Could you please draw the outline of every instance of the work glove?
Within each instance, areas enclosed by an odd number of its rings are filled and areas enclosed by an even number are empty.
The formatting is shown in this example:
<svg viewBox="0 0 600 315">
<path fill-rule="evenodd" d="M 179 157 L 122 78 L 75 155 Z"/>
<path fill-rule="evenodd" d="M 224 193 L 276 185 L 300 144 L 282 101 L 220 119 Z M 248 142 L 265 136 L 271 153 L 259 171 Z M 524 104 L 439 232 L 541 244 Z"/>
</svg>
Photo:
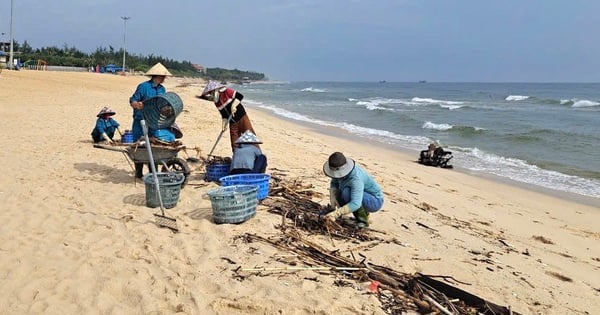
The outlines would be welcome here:
<svg viewBox="0 0 600 315">
<path fill-rule="evenodd" d="M 326 219 L 335 220 L 343 215 L 351 213 L 351 210 L 350 210 L 348 205 L 344 205 L 346 206 L 336 208 L 335 210 L 325 215 L 325 217 Z"/>
<path fill-rule="evenodd" d="M 114 144 L 114 141 L 108 137 L 109 136 L 105 133 L 102 133 L 102 138 L 107 142 L 111 144 Z"/>
<path fill-rule="evenodd" d="M 339 203 L 338 202 L 337 197 L 339 190 L 335 188 L 330 188 L 330 203 L 331 207 L 335 208 L 339 207 Z"/>
</svg>

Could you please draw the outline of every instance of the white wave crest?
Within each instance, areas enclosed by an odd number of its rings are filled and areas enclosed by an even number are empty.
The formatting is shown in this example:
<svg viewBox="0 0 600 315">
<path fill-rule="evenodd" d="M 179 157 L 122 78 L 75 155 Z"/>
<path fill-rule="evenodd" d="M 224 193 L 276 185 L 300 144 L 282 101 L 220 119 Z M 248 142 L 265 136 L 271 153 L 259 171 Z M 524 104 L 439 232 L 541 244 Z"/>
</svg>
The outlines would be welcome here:
<svg viewBox="0 0 600 315">
<path fill-rule="evenodd" d="M 600 103 L 598 102 L 587 100 L 577 100 L 576 102 L 575 100 L 572 106 L 573 107 L 591 107 L 600 105 Z"/>
<path fill-rule="evenodd" d="M 423 129 L 427 129 L 440 130 L 445 131 L 443 130 L 448 130 L 453 128 L 453 126 L 449 124 L 437 124 L 427 121 L 422 126 Z"/>
<path fill-rule="evenodd" d="M 326 92 L 326 90 L 322 89 L 312 88 L 314 87 L 307 87 L 309 88 L 305 88 L 300 91 L 307 92 L 321 93 Z"/>
<path fill-rule="evenodd" d="M 393 109 L 384 107 L 379 105 L 386 102 L 382 102 L 379 100 L 372 100 L 370 101 L 360 101 L 356 102 L 356 105 L 365 106 L 366 109 L 371 110 L 382 110 L 393 111 Z"/>
<path fill-rule="evenodd" d="M 506 101 L 520 101 L 525 100 L 529 98 L 529 96 L 517 95 L 510 95 L 505 98 Z"/>
<path fill-rule="evenodd" d="M 465 103 L 458 101 L 451 101 L 439 100 L 428 98 L 413 97 L 411 100 L 411 101 L 419 103 L 434 104 L 454 105 L 460 105 Z"/>
<path fill-rule="evenodd" d="M 462 105 L 452 105 L 440 104 L 440 107 L 449 109 L 450 110 L 454 110 L 459 109 L 463 107 Z"/>
</svg>

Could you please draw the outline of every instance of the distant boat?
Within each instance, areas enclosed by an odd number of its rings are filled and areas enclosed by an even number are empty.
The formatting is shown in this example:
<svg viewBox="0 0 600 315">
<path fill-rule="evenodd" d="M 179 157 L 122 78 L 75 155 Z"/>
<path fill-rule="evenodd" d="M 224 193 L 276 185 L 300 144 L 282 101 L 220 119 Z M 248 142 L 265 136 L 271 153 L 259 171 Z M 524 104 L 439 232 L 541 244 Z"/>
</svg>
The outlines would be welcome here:
<svg viewBox="0 0 600 315">
<path fill-rule="evenodd" d="M 421 83 L 427 83 L 427 81 L 425 80 L 421 80 L 417 82 Z"/>
<path fill-rule="evenodd" d="M 380 80 L 379 83 L 386 83 L 386 80 Z"/>
</svg>

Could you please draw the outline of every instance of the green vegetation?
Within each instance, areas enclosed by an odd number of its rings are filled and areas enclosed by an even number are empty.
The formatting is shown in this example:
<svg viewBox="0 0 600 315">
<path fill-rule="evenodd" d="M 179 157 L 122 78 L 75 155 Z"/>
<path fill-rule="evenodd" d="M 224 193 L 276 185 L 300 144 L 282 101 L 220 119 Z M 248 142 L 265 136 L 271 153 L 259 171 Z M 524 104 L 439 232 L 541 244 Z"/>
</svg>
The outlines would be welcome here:
<svg viewBox="0 0 600 315">
<path fill-rule="evenodd" d="M 54 46 L 34 49 L 25 41 L 20 45 L 17 41 L 13 41 L 15 57 L 19 57 L 22 63 L 36 63 L 38 59 L 45 60 L 48 65 L 57 66 L 85 67 L 87 68 L 98 65 L 103 66 L 109 64 L 122 65 L 123 57 L 123 48 L 116 50 L 111 46 L 107 48 L 101 47 L 97 48 L 94 52 L 88 54 L 66 44 L 61 48 Z M 161 56 L 156 56 L 152 54 L 145 56 L 126 53 L 126 68 L 140 72 L 144 72 L 159 61 L 172 73 L 177 76 L 201 77 L 205 79 L 209 79 L 221 81 L 241 82 L 244 80 L 265 80 L 265 74 L 251 71 L 246 71 L 235 69 L 231 70 L 219 68 L 206 68 L 204 72 L 199 72 L 190 61 L 178 61 Z"/>
</svg>

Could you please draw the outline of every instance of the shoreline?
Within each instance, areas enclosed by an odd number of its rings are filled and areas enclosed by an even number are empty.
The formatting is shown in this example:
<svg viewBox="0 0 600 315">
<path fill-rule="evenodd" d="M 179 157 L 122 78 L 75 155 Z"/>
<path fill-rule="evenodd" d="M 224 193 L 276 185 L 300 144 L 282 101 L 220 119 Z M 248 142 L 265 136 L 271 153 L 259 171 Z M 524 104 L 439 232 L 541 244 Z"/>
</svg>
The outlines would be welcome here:
<svg viewBox="0 0 600 315">
<path fill-rule="evenodd" d="M 276 119 L 282 120 L 288 123 L 299 125 L 315 130 L 315 132 L 331 136 L 343 138 L 361 145 L 366 143 L 383 148 L 395 151 L 405 156 L 405 161 L 410 161 L 414 162 L 416 167 L 429 167 L 417 163 L 419 151 L 399 147 L 389 144 L 357 136 L 341 128 L 324 126 L 281 116 L 274 113 L 270 110 L 255 105 L 245 106 L 259 111 Z M 541 193 L 550 197 L 556 197 L 582 205 L 598 207 L 600 210 L 600 198 L 596 198 L 575 193 L 551 189 L 542 186 L 529 184 L 498 175 L 474 171 L 460 167 L 455 166 L 447 171 L 456 171 L 469 176 L 491 180 L 495 182 L 534 192 Z M 364 142 L 359 140 L 364 138 Z"/>
</svg>

